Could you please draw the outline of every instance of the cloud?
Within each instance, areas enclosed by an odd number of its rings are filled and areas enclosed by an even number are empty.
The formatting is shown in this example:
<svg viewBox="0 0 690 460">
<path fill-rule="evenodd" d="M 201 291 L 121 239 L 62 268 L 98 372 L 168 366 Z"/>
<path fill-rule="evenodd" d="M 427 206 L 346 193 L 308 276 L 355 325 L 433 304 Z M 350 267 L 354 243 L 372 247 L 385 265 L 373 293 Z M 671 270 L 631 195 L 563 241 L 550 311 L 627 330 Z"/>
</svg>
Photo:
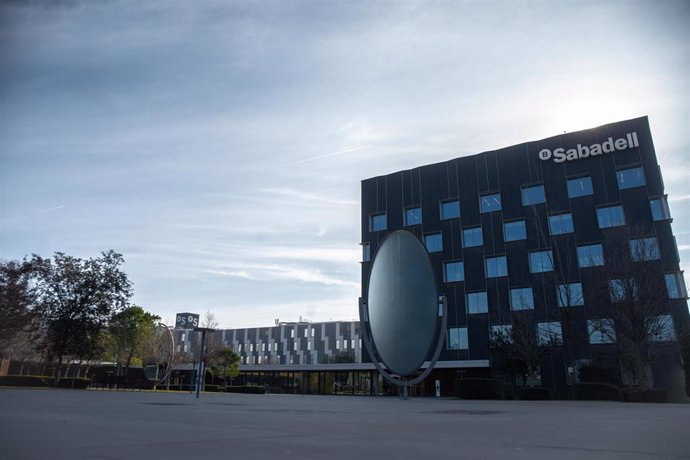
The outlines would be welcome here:
<svg viewBox="0 0 690 460">
<path fill-rule="evenodd" d="M 270 188 L 266 189 L 261 189 L 262 192 L 295 199 L 296 199 L 295 204 L 302 204 L 305 202 L 327 205 L 348 206 L 359 206 L 359 203 L 355 201 L 334 199 L 306 192 L 287 188 Z"/>
<path fill-rule="evenodd" d="M 314 268 L 305 268 L 286 265 L 272 264 L 255 264 L 251 265 L 243 265 L 242 270 L 207 269 L 205 272 L 213 275 L 235 277 L 256 281 L 294 280 L 299 282 L 321 284 L 328 286 L 354 287 L 358 286 L 358 283 L 344 280 L 325 274 L 321 270 Z"/>
<path fill-rule="evenodd" d="M 65 208 L 65 205 L 60 205 L 54 207 L 39 211 L 41 213 L 47 213 L 52 212 Z"/>
<path fill-rule="evenodd" d="M 298 164 L 311 161 L 332 157 L 366 149 L 371 147 L 370 145 L 361 146 L 349 149 L 327 154 L 317 156 L 303 159 L 292 162 L 291 164 Z"/>
<path fill-rule="evenodd" d="M 671 202 L 676 202 L 690 200 L 690 194 L 686 194 L 688 195 L 675 196 L 669 197 L 668 201 Z"/>
</svg>

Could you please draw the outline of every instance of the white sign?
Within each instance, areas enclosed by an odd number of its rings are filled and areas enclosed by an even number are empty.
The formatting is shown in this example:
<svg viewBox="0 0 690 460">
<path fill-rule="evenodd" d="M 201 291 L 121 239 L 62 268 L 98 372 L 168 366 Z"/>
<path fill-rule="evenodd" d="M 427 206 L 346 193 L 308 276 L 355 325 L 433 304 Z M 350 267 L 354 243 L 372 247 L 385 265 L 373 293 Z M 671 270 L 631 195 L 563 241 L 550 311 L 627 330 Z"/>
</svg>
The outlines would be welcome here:
<svg viewBox="0 0 690 460">
<path fill-rule="evenodd" d="M 605 153 L 611 153 L 615 151 L 620 151 L 632 148 L 639 147 L 637 132 L 627 133 L 626 137 L 615 139 L 609 136 L 608 140 L 600 144 L 598 143 L 587 146 L 579 144 L 575 147 L 570 149 L 557 148 L 552 151 L 549 149 L 542 149 L 539 153 L 539 158 L 543 161 L 548 161 L 553 157 L 554 163 L 561 163 L 567 161 L 572 161 L 592 156 L 596 156 Z"/>
<path fill-rule="evenodd" d="M 442 395 L 441 394 L 440 380 L 435 380 L 435 393 L 437 398 L 438 398 Z"/>
</svg>

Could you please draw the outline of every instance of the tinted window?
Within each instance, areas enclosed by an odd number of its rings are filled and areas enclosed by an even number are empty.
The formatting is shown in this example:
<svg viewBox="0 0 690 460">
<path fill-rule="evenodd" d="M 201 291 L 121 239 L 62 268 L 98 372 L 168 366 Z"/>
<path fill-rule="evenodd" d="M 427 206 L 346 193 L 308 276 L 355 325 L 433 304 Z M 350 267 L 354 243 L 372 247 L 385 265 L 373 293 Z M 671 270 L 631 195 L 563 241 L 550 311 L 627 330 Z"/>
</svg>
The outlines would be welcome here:
<svg viewBox="0 0 690 460">
<path fill-rule="evenodd" d="M 542 203 L 546 202 L 545 198 L 545 194 L 543 185 L 535 185 L 537 186 L 522 187 L 522 202 L 524 206 Z"/>
<path fill-rule="evenodd" d="M 549 229 L 551 235 L 558 235 L 562 234 L 571 233 L 574 231 L 573 226 L 572 215 L 569 213 L 565 214 L 561 214 L 552 216 L 549 216 Z"/>
<path fill-rule="evenodd" d="M 579 268 L 583 268 L 595 266 L 600 266 L 604 264 L 603 249 L 601 244 L 595 244 L 591 245 L 581 246 L 577 247 L 578 261 Z"/>
<path fill-rule="evenodd" d="M 504 223 L 504 239 L 506 242 L 513 241 L 522 240 L 526 239 L 526 232 L 525 223 L 522 219 L 521 221 L 508 222 Z"/>
<path fill-rule="evenodd" d="M 580 306 L 584 305 L 584 301 L 582 287 L 582 283 L 570 283 L 566 284 L 562 284 L 558 285 L 557 296 L 558 296 L 557 301 L 559 307 Z"/>
<path fill-rule="evenodd" d="M 611 319 L 596 319 L 592 320 L 588 320 L 588 326 L 589 342 L 592 344 L 597 344 L 616 343 L 616 338 L 614 324 Z"/>
<path fill-rule="evenodd" d="M 531 288 L 515 288 L 510 290 L 510 294 L 511 310 L 516 311 L 521 310 L 534 309 L 534 304 L 532 290 Z"/>
<path fill-rule="evenodd" d="M 370 261 L 370 242 L 369 244 L 368 242 L 363 244 L 363 261 L 365 262 Z"/>
<path fill-rule="evenodd" d="M 422 222 L 422 211 L 420 207 L 406 209 L 405 214 L 405 225 L 407 226 L 421 224 Z"/>
<path fill-rule="evenodd" d="M 443 247 L 442 242 L 442 233 L 434 233 L 432 234 L 425 235 L 424 239 L 426 247 L 429 252 L 437 252 L 442 251 Z"/>
<path fill-rule="evenodd" d="M 480 212 L 485 213 L 501 210 L 501 203 L 500 194 L 496 193 L 497 194 L 486 195 L 480 197 Z"/>
<path fill-rule="evenodd" d="M 386 213 L 382 213 L 378 214 L 370 216 L 370 227 L 371 231 L 377 231 L 386 230 L 387 226 L 387 218 Z"/>
<path fill-rule="evenodd" d="M 650 200 L 650 206 L 654 222 L 655 221 L 660 221 L 670 219 L 670 212 L 665 198 L 656 198 Z"/>
<path fill-rule="evenodd" d="M 488 307 L 487 292 L 475 292 L 473 293 L 468 293 L 467 298 L 468 312 L 471 314 L 484 313 L 488 313 Z"/>
<path fill-rule="evenodd" d="M 448 348 L 451 350 L 461 350 L 468 349 L 467 328 L 449 328 L 448 333 Z"/>
<path fill-rule="evenodd" d="M 660 259 L 660 251 L 656 237 L 651 237 L 633 240 L 630 240 L 630 245 L 631 257 L 636 261 L 643 261 L 656 260 Z"/>
<path fill-rule="evenodd" d="M 597 209 L 597 215 L 598 225 L 600 229 L 607 228 L 624 225 L 625 224 L 625 220 L 622 206 L 616 205 L 617 206 L 612 206 L 600 208 Z"/>
<path fill-rule="evenodd" d="M 665 280 L 668 294 L 669 298 L 674 299 L 687 298 L 687 293 L 684 280 L 682 273 L 670 273 L 665 275 Z"/>
<path fill-rule="evenodd" d="M 593 189 L 591 179 L 588 175 L 584 177 L 575 178 L 567 180 L 568 195 L 570 198 L 574 198 L 593 194 Z"/>
<path fill-rule="evenodd" d="M 464 280 L 464 267 L 463 262 L 446 262 L 444 265 L 444 278 L 445 282 L 456 282 Z"/>
<path fill-rule="evenodd" d="M 481 227 L 477 227 L 473 228 L 463 229 L 463 247 L 471 247 L 482 246 L 483 244 L 482 230 Z"/>
<path fill-rule="evenodd" d="M 562 344 L 562 331 L 560 322 L 542 322 L 537 324 L 538 342 L 540 346 L 554 346 Z"/>
<path fill-rule="evenodd" d="M 644 175 L 642 167 L 636 167 L 634 168 L 626 169 L 617 171 L 617 178 L 619 189 L 627 189 L 640 186 L 644 186 L 646 184 Z"/>
<path fill-rule="evenodd" d="M 529 254 L 529 258 L 530 270 L 531 273 L 537 273 L 553 271 L 553 260 L 552 251 L 543 251 L 533 252 Z"/>
<path fill-rule="evenodd" d="M 456 218 L 460 217 L 460 207 L 458 201 L 448 201 L 441 203 L 441 219 L 449 219 Z"/>
<path fill-rule="evenodd" d="M 507 262 L 505 256 L 501 256 L 497 257 L 487 258 L 485 261 L 485 273 L 487 278 L 491 278 L 498 277 L 507 276 Z"/>
</svg>

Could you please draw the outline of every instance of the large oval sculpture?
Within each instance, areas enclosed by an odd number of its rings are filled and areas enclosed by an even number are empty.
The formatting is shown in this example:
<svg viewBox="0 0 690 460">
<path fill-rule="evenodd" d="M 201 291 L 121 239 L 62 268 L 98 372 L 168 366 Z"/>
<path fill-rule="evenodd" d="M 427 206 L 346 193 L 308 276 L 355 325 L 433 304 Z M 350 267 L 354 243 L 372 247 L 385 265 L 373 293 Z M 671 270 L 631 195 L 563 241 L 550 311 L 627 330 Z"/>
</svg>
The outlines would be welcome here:
<svg viewBox="0 0 690 460">
<path fill-rule="evenodd" d="M 428 357 L 430 351 L 437 342 L 438 297 L 435 278 L 431 262 L 425 247 L 415 235 L 405 230 L 398 230 L 388 235 L 379 248 L 373 261 L 370 274 L 367 298 L 368 317 L 373 345 L 381 360 L 391 371 L 401 376 L 409 376 L 417 371 Z"/>
</svg>

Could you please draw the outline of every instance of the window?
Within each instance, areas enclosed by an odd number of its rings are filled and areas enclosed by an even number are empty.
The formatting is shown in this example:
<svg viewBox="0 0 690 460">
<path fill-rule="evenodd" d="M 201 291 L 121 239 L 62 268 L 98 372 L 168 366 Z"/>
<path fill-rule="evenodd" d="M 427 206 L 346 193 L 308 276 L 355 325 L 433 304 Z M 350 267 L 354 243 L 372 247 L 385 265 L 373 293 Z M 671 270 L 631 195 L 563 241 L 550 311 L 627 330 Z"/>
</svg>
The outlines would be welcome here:
<svg viewBox="0 0 690 460">
<path fill-rule="evenodd" d="M 582 283 L 575 283 L 559 284 L 557 292 L 557 302 L 559 307 L 565 307 L 580 306 L 584 305 L 584 298 L 583 296 Z"/>
<path fill-rule="evenodd" d="M 588 327 L 589 343 L 592 344 L 599 344 L 616 343 L 616 338 L 614 324 L 611 319 L 594 319 L 587 322 Z"/>
<path fill-rule="evenodd" d="M 311 344 L 312 346 L 311 342 L 307 342 L 307 351 L 311 351 Z"/>
<path fill-rule="evenodd" d="M 562 214 L 549 216 L 549 229 L 551 235 L 558 235 L 563 234 L 570 233 L 574 232 L 573 225 L 572 215 L 569 213 Z"/>
<path fill-rule="evenodd" d="M 254 344 L 250 344 L 249 347 L 249 351 L 252 352 L 254 351 Z"/>
<path fill-rule="evenodd" d="M 650 325 L 652 329 L 653 336 L 652 341 L 672 341 L 676 339 L 672 317 L 669 315 L 659 315 L 659 316 L 648 318 L 652 321 Z"/>
<path fill-rule="evenodd" d="M 569 179 L 567 181 L 568 197 L 573 198 L 591 195 L 593 194 L 593 188 L 591 178 L 590 176 L 586 176 L 582 177 Z"/>
<path fill-rule="evenodd" d="M 296 340 L 293 344 L 293 350 L 296 351 L 298 350 L 298 343 Z"/>
<path fill-rule="evenodd" d="M 545 196 L 544 185 L 535 185 L 535 186 L 522 187 L 522 200 L 523 206 L 533 205 L 536 204 L 543 203 L 546 201 Z"/>
<path fill-rule="evenodd" d="M 499 192 L 494 194 L 486 195 L 480 197 L 480 213 L 487 213 L 501 210 L 501 200 Z"/>
<path fill-rule="evenodd" d="M 603 249 L 601 244 L 590 244 L 592 245 L 579 246 L 577 249 L 578 261 L 578 265 L 580 268 L 584 268 L 596 266 L 600 266 L 604 265 Z"/>
<path fill-rule="evenodd" d="M 421 207 L 415 207 L 413 208 L 409 208 L 405 210 L 405 225 L 408 226 L 420 224 L 422 223 L 422 211 Z"/>
<path fill-rule="evenodd" d="M 264 352 L 265 352 L 266 347 L 265 343 L 261 343 L 261 351 Z"/>
<path fill-rule="evenodd" d="M 387 228 L 387 217 L 386 213 L 375 214 L 370 216 L 370 230 L 371 232 L 386 230 Z"/>
<path fill-rule="evenodd" d="M 562 335 L 561 322 L 542 322 L 537 324 L 537 335 L 539 346 L 552 346 L 563 345 Z"/>
<path fill-rule="evenodd" d="M 503 240 L 507 242 L 510 241 L 514 241 L 523 240 L 527 238 L 527 231 L 525 228 L 525 220 L 517 220 L 512 222 L 505 222 L 503 225 Z"/>
<path fill-rule="evenodd" d="M 531 252 L 529 255 L 530 273 L 537 273 L 548 272 L 553 271 L 553 260 L 552 251 L 548 250 L 549 251 L 543 251 Z"/>
<path fill-rule="evenodd" d="M 625 223 L 625 219 L 623 209 L 621 205 L 617 205 L 613 206 L 603 207 L 597 209 L 597 214 L 598 226 L 600 229 L 607 228 L 624 225 Z"/>
<path fill-rule="evenodd" d="M 290 338 L 294 338 L 295 336 L 295 330 L 293 329 L 291 329 L 290 334 Z"/>
<path fill-rule="evenodd" d="M 630 246 L 631 256 L 634 261 L 644 261 L 657 260 L 661 257 L 657 239 L 656 237 L 649 237 L 640 239 L 630 240 Z"/>
<path fill-rule="evenodd" d="M 671 273 L 665 274 L 665 279 L 668 295 L 670 299 L 682 299 L 687 298 L 687 292 L 683 276 L 679 271 L 675 273 Z"/>
<path fill-rule="evenodd" d="M 468 310 L 469 314 L 488 313 L 488 301 L 486 292 L 474 292 L 467 294 L 467 300 Z"/>
<path fill-rule="evenodd" d="M 460 218 L 460 208 L 459 201 L 447 201 L 445 202 L 441 202 L 441 219 L 446 220 L 454 218 Z"/>
<path fill-rule="evenodd" d="M 257 359 L 257 364 L 262 364 L 262 358 L 260 355 Z"/>
<path fill-rule="evenodd" d="M 534 309 L 534 305 L 532 289 L 528 287 L 529 288 L 514 288 L 510 290 L 510 294 L 511 310 L 514 311 Z"/>
<path fill-rule="evenodd" d="M 425 235 L 424 238 L 425 245 L 429 253 L 430 252 L 438 252 L 442 251 L 443 247 L 442 240 L 442 233 L 434 233 Z"/>
<path fill-rule="evenodd" d="M 505 256 L 499 256 L 485 259 L 485 275 L 487 278 L 491 278 L 507 276 L 507 262 Z"/>
<path fill-rule="evenodd" d="M 463 230 L 463 247 L 473 247 L 482 246 L 483 244 L 482 227 L 476 227 L 474 228 L 468 228 Z"/>
<path fill-rule="evenodd" d="M 453 282 L 464 281 L 464 265 L 462 261 L 455 262 L 444 262 L 444 278 L 445 282 Z"/>
<path fill-rule="evenodd" d="M 642 167 L 634 167 L 636 168 L 631 168 L 617 171 L 617 180 L 619 189 L 622 190 L 642 186 L 646 184 L 644 175 Z"/>
<path fill-rule="evenodd" d="M 467 328 L 448 328 L 448 348 L 451 350 L 468 350 L 468 345 Z"/>
<path fill-rule="evenodd" d="M 363 244 L 363 261 L 366 262 L 370 261 L 370 243 L 366 242 L 364 243 Z"/>
<path fill-rule="evenodd" d="M 340 350 L 340 340 L 336 340 L 336 350 Z"/>
<path fill-rule="evenodd" d="M 348 346 L 347 347 L 348 343 L 347 339 L 343 339 L 342 344 L 343 350 L 347 350 Z"/>
<path fill-rule="evenodd" d="M 490 336 L 492 340 L 499 340 L 503 341 L 512 342 L 512 325 L 493 325 L 491 327 Z"/>
<path fill-rule="evenodd" d="M 309 328 L 306 328 L 304 331 L 304 336 L 306 339 L 309 335 Z"/>
<path fill-rule="evenodd" d="M 634 278 L 630 278 L 626 279 L 613 279 L 609 280 L 609 289 L 610 299 L 612 303 L 617 303 L 627 301 L 634 302 L 638 299 L 639 293 L 639 288 L 638 284 Z"/>
<path fill-rule="evenodd" d="M 652 216 L 654 221 L 660 221 L 667 220 L 671 218 L 670 213 L 667 202 L 665 197 L 658 198 L 650 199 L 650 205 Z"/>
</svg>

